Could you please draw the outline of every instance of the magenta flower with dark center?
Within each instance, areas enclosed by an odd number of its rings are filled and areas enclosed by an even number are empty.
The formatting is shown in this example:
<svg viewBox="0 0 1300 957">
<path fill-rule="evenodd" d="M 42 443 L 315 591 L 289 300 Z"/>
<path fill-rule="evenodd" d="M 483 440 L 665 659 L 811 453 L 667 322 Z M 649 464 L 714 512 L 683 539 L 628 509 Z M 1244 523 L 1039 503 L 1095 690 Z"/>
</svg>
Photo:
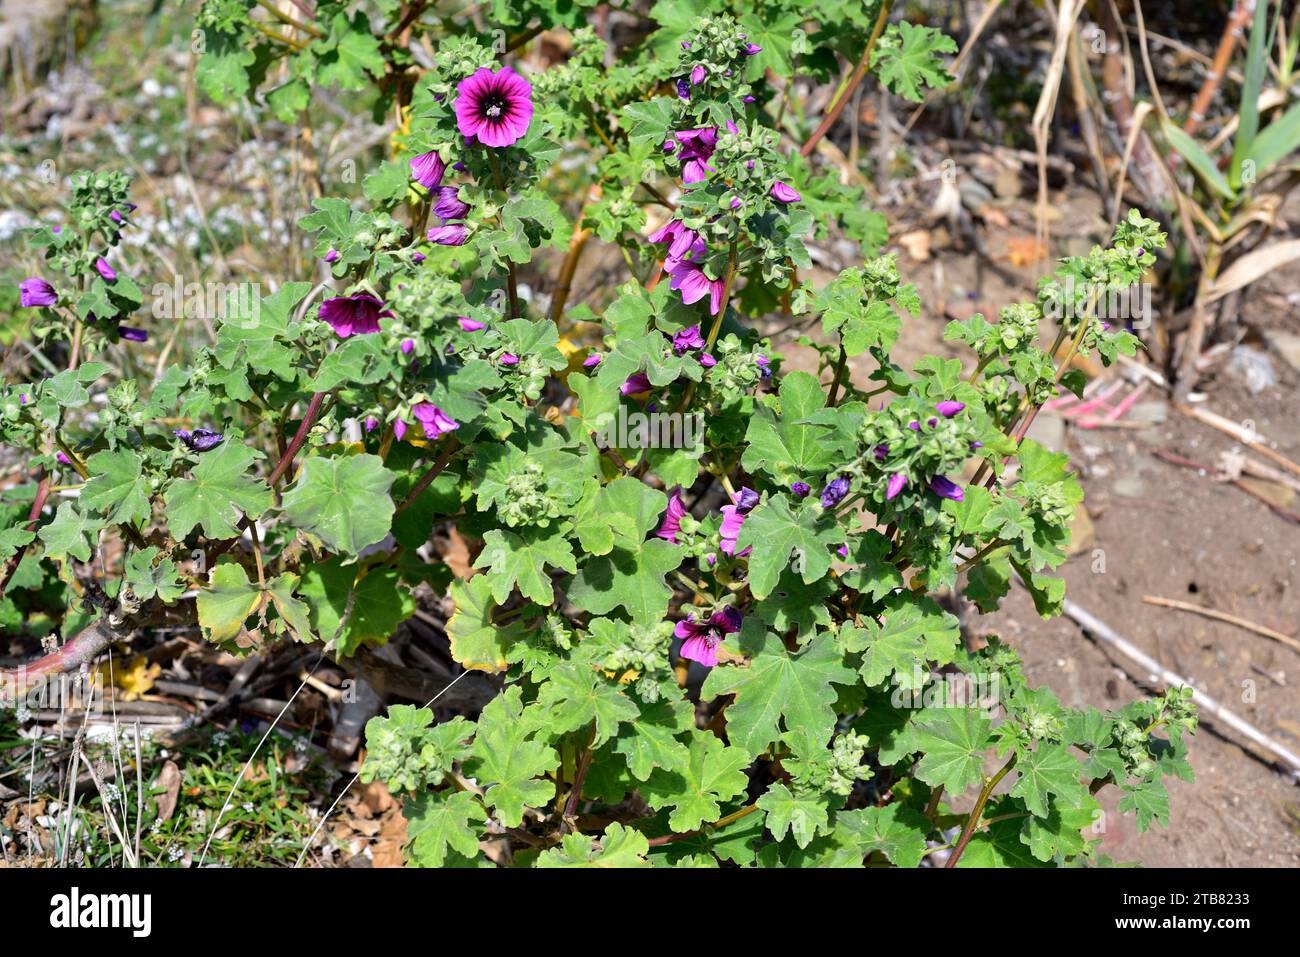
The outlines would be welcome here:
<svg viewBox="0 0 1300 957">
<path fill-rule="evenodd" d="M 677 623 L 674 630 L 674 636 L 684 640 L 680 653 L 682 657 L 699 663 L 709 668 L 717 664 L 717 647 L 726 635 L 738 632 L 743 624 L 743 617 L 734 607 L 728 606 L 712 614 L 707 622 L 696 620 L 693 613 L 689 613 L 686 619 Z"/>
<path fill-rule="evenodd" d="M 886 493 L 886 501 L 891 500 L 897 496 L 905 487 L 909 477 L 904 473 L 899 473 L 895 473 L 889 477 Z"/>
<path fill-rule="evenodd" d="M 796 498 L 801 499 L 805 498 L 810 494 L 811 488 L 809 484 L 801 481 L 797 481 L 791 484 L 790 489 L 792 493 Z"/>
<path fill-rule="evenodd" d="M 507 66 L 495 72 L 487 68 L 481 68 L 458 84 L 455 108 L 458 130 L 467 137 L 474 137 L 485 145 L 493 148 L 509 146 L 521 138 L 529 128 L 534 109 L 531 97 L 532 89 L 528 81 Z"/>
<path fill-rule="evenodd" d="M 144 342 L 148 340 L 148 335 L 147 331 L 137 328 L 125 326 L 119 326 L 117 331 L 122 339 L 139 342 Z"/>
<path fill-rule="evenodd" d="M 30 277 L 20 282 L 20 303 L 22 307 L 38 307 L 54 305 L 57 301 L 57 294 L 53 286 L 40 277 Z"/>
<path fill-rule="evenodd" d="M 116 282 L 117 274 L 104 257 L 98 257 L 95 263 L 95 268 L 102 278 L 107 282 Z"/>
<path fill-rule="evenodd" d="M 657 537 L 664 539 L 675 544 L 680 530 L 680 520 L 687 512 L 682 497 L 682 490 L 679 486 L 674 488 L 669 497 L 666 510 L 659 529 L 655 533 Z"/>
<path fill-rule="evenodd" d="M 439 186 L 445 173 L 445 165 L 436 150 L 414 156 L 409 162 L 413 178 L 421 185 L 431 190 Z"/>
<path fill-rule="evenodd" d="M 173 430 L 173 434 L 189 449 L 197 453 L 201 453 L 212 449 L 224 439 L 223 433 L 201 428 L 196 428 L 192 430 L 185 430 L 181 429 Z"/>
<path fill-rule="evenodd" d="M 794 203 L 800 201 L 802 197 L 798 192 L 788 185 L 780 181 L 775 181 L 769 192 L 773 198 L 783 203 Z"/>
<path fill-rule="evenodd" d="M 937 403 L 936 409 L 943 417 L 952 417 L 961 412 L 965 407 L 965 403 L 953 400 L 948 400 Z"/>
<path fill-rule="evenodd" d="M 931 490 L 940 497 L 960 502 L 964 500 L 964 490 L 945 476 L 937 475 L 930 480 L 929 486 Z"/>
<path fill-rule="evenodd" d="M 620 387 L 620 393 L 626 396 L 646 392 L 650 390 L 652 386 L 646 374 L 642 372 L 637 372 L 630 375 Z"/>
<path fill-rule="evenodd" d="M 456 223 L 430 228 L 427 234 L 428 240 L 436 244 L 450 246 L 460 246 L 464 244 L 468 235 L 468 229 L 464 224 Z"/>
<path fill-rule="evenodd" d="M 679 356 L 691 349 L 700 349 L 704 347 L 705 342 L 700 333 L 700 326 L 696 324 L 674 334 L 673 339 L 673 349 Z"/>
<path fill-rule="evenodd" d="M 318 317 L 329 324 L 340 338 L 347 338 L 353 335 L 373 333 L 380 331 L 379 319 L 394 316 L 391 312 L 384 309 L 382 301 L 368 293 L 359 293 L 354 295 L 334 297 L 323 302 L 319 308 Z"/>
<path fill-rule="evenodd" d="M 428 402 L 421 402 L 413 406 L 411 410 L 414 417 L 422 425 L 427 438 L 433 440 L 459 428 L 459 424 L 449 417 L 437 406 Z"/>
<path fill-rule="evenodd" d="M 699 265 L 689 262 L 676 263 L 676 268 L 670 271 L 671 280 L 669 289 L 681 291 L 683 303 L 688 305 L 697 302 L 708 294 L 710 302 L 710 315 L 716 315 L 720 312 L 725 285 L 722 279 L 710 280 Z"/>
<path fill-rule="evenodd" d="M 462 219 L 468 214 L 470 207 L 459 198 L 457 186 L 442 186 L 437 189 L 437 199 L 432 210 L 443 222 Z"/>
<path fill-rule="evenodd" d="M 480 331 L 486 328 L 486 323 L 463 316 L 458 318 L 458 322 L 461 329 L 466 332 L 473 332 Z"/>
<path fill-rule="evenodd" d="M 707 161 L 712 155 L 716 146 L 718 133 L 716 128 L 701 128 L 677 132 L 672 134 L 680 146 L 679 158 L 682 162 L 682 178 L 685 183 L 699 182 L 705 179 L 705 173 L 716 171 L 707 165 Z"/>
<path fill-rule="evenodd" d="M 832 508 L 842 501 L 849 491 L 850 481 L 847 477 L 841 476 L 831 481 L 823 490 L 821 494 L 821 502 L 824 508 L 828 509 Z"/>
</svg>

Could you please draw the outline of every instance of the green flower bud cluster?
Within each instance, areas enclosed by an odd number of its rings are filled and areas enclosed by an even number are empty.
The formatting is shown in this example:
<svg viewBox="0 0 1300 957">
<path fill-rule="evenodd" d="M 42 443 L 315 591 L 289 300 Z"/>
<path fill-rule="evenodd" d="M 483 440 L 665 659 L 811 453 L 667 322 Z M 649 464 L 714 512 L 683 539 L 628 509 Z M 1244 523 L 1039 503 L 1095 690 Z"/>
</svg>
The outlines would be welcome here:
<svg viewBox="0 0 1300 957">
<path fill-rule="evenodd" d="M 1024 499 L 1029 511 L 1042 516 L 1049 523 L 1062 526 L 1070 521 L 1074 513 L 1074 503 L 1067 494 L 1067 486 L 1059 483 L 1020 482 L 1015 489 Z"/>
<path fill-rule="evenodd" d="M 716 365 L 706 370 L 705 379 L 711 389 L 720 396 L 722 404 L 752 389 L 763 380 L 763 367 L 755 357 L 767 353 L 743 344 L 735 334 L 729 334 L 716 342 L 713 354 L 717 361 Z"/>
<path fill-rule="evenodd" d="M 678 58 L 678 73 L 686 78 L 702 67 L 703 79 L 697 71 L 692 81 L 692 105 L 706 98 L 713 100 L 733 100 L 737 103 L 752 90 L 745 78 L 749 61 L 746 51 L 749 45 L 749 40 L 737 22 L 729 15 L 702 18 L 682 46 Z"/>
<path fill-rule="evenodd" d="M 563 509 L 563 501 L 548 490 L 543 468 L 539 463 L 530 461 L 524 464 L 523 470 L 506 479 L 507 492 L 503 503 L 497 507 L 500 515 L 509 527 L 524 525 L 546 527 L 561 516 Z"/>
<path fill-rule="evenodd" d="M 799 792 L 829 791 L 842 797 L 848 797 L 857 782 L 870 779 L 874 773 L 870 767 L 862 763 L 868 744 L 868 738 L 863 735 L 850 731 L 836 736 L 832 742 L 830 753 L 822 752 L 812 761 L 792 760 L 785 763 L 791 775 L 795 790 Z"/>
<path fill-rule="evenodd" d="M 435 727 L 429 727 L 433 716 L 429 709 L 396 704 L 390 708 L 388 717 L 375 717 L 366 725 L 367 757 L 361 772 L 361 780 L 366 783 L 377 780 L 384 781 L 392 793 L 411 792 L 430 784 L 441 784 L 454 761 L 464 753 L 463 741 L 472 733 L 472 727 L 465 719 L 458 717 Z"/>
<path fill-rule="evenodd" d="M 1130 774 L 1138 777 L 1147 776 L 1156 766 L 1150 755 L 1148 745 L 1149 735 L 1134 723 L 1126 720 L 1119 720 L 1114 726 L 1112 732 L 1113 742 Z"/>
<path fill-rule="evenodd" d="M 631 625 L 627 627 L 625 641 L 609 649 L 599 665 L 621 679 L 630 672 L 636 672 L 635 677 L 627 678 L 641 698 L 648 703 L 658 700 L 660 680 L 672 674 L 669 660 L 664 651 L 673 630 L 673 622 L 667 621 L 646 625 Z"/>
</svg>

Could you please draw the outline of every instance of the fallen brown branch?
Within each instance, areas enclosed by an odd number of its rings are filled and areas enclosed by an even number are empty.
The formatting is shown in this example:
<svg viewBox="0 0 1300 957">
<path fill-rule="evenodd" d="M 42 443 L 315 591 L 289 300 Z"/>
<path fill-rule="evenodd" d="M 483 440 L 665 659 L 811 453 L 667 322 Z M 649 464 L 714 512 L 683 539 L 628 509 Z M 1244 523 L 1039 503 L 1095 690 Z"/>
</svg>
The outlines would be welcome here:
<svg viewBox="0 0 1300 957">
<path fill-rule="evenodd" d="M 1293 782 L 1300 783 L 1300 756 L 1226 708 L 1214 698 L 1194 687 L 1188 680 L 1165 668 L 1086 610 L 1067 599 L 1063 604 L 1064 614 L 1079 625 L 1088 637 L 1115 650 L 1139 667 L 1126 669 L 1134 676 L 1151 684 L 1167 687 L 1181 686 L 1191 688 L 1200 718 L 1234 730 L 1262 750 L 1286 770 Z"/>
<path fill-rule="evenodd" d="M 1254 623 L 1236 616 L 1194 604 L 1156 596 L 1145 595 L 1141 598 L 1144 603 L 1194 613 L 1202 616 L 1231 624 L 1246 630 L 1285 644 L 1300 652 L 1300 641 L 1284 633 Z"/>
</svg>

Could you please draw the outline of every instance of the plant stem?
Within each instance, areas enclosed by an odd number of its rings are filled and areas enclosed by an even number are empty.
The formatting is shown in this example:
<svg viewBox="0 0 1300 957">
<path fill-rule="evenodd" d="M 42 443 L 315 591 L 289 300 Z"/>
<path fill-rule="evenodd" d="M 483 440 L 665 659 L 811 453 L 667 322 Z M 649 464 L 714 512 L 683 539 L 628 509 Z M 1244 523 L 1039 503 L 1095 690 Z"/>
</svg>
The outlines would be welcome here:
<svg viewBox="0 0 1300 957">
<path fill-rule="evenodd" d="M 400 514 L 414 503 L 423 492 L 444 470 L 457 450 L 454 441 L 449 441 L 435 462 L 420 478 L 394 512 L 394 516 Z"/>
<path fill-rule="evenodd" d="M 978 824 L 984 808 L 992 792 L 997 785 L 1016 763 L 1017 755 L 1013 754 L 998 772 L 991 778 L 986 779 L 975 804 L 967 819 L 964 829 L 951 855 L 945 864 L 945 868 L 954 868 L 964 851 Z"/>
<path fill-rule="evenodd" d="M 715 830 L 724 828 L 758 810 L 757 804 L 751 804 L 702 828 L 678 834 L 670 834 L 648 839 L 649 846 L 660 846 L 682 840 L 703 833 L 708 830 Z"/>
<path fill-rule="evenodd" d="M 275 468 L 267 479 L 267 484 L 273 487 L 285 474 L 291 467 L 293 459 L 302 447 L 319 414 L 323 403 L 326 397 L 327 393 L 315 393 L 311 399 L 298 429 Z"/>
<path fill-rule="evenodd" d="M 828 402 L 828 405 L 832 408 L 836 406 L 841 380 L 844 374 L 847 362 L 847 354 L 842 341 L 839 347 L 839 353 L 837 362 L 834 370 Z"/>
<path fill-rule="evenodd" d="M 800 149 L 800 154 L 805 157 L 810 155 L 820 140 L 828 133 L 851 100 L 856 89 L 869 67 L 871 54 L 878 39 L 881 34 L 888 19 L 892 0 L 881 0 L 881 6 L 871 34 L 860 59 L 848 81 L 843 86 L 841 92 L 819 126 Z"/>
</svg>

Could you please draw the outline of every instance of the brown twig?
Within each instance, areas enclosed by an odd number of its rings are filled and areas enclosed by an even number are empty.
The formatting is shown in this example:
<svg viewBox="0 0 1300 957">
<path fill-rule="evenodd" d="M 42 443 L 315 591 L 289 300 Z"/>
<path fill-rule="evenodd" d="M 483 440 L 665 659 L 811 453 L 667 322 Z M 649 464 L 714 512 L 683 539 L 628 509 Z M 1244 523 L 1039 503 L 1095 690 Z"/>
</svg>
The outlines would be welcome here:
<svg viewBox="0 0 1300 957">
<path fill-rule="evenodd" d="M 810 156 L 820 140 L 828 133 L 853 97 L 855 91 L 870 66 L 870 60 L 874 47 L 888 20 L 892 0 L 882 0 L 877 18 L 861 57 L 848 81 L 820 124 L 800 149 L 800 154 L 805 157 Z"/>
<path fill-rule="evenodd" d="M 969 814 L 964 828 L 959 840 L 945 864 L 945 868 L 954 869 L 975 831 L 985 806 L 993 790 L 1013 767 L 1017 759 L 1017 755 L 1013 754 L 998 772 L 991 778 L 987 779 L 979 794 L 976 803 Z"/>
<path fill-rule="evenodd" d="M 1228 623 L 1287 645 L 1295 650 L 1300 651 L 1300 640 L 1285 634 L 1236 616 L 1194 604 L 1156 596 L 1145 595 L 1141 598 L 1144 603 L 1193 613 L 1216 620 Z"/>
<path fill-rule="evenodd" d="M 1205 77 L 1183 126 L 1184 133 L 1193 134 L 1203 121 L 1221 81 L 1227 70 L 1238 37 L 1242 34 L 1252 15 L 1256 3 L 1261 1 L 1238 0 L 1226 24 L 1211 66 Z"/>
</svg>

